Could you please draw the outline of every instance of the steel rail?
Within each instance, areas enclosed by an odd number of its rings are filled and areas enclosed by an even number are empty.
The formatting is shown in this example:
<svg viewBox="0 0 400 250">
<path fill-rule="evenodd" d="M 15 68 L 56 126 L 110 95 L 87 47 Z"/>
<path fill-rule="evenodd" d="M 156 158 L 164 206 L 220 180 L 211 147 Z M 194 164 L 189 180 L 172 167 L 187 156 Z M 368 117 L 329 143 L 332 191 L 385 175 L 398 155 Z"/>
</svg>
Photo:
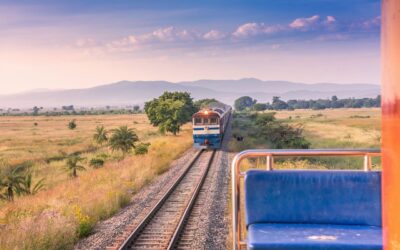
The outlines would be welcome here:
<svg viewBox="0 0 400 250">
<path fill-rule="evenodd" d="M 215 153 L 216 155 L 216 150 L 213 150 L 213 152 L 209 162 L 207 166 L 207 169 L 204 171 L 200 181 L 197 185 L 195 190 L 193 193 L 189 203 L 184 212 L 180 220 L 170 241 L 169 245 L 167 249 L 175 249 L 179 241 L 180 235 L 184 228 L 186 224 L 185 222 L 189 217 L 192 209 L 195 203 L 199 193 L 205 181 L 208 174 L 210 168 L 214 161 Z"/>
<path fill-rule="evenodd" d="M 233 250 L 241 249 L 242 246 L 246 246 L 246 241 L 242 240 L 241 219 L 240 215 L 241 211 L 240 202 L 241 197 L 240 182 L 245 175 L 245 173 L 240 171 L 240 163 L 247 158 L 266 157 L 266 170 L 273 170 L 274 157 L 297 157 L 302 156 L 306 157 L 325 156 L 360 156 L 364 157 L 364 162 L 363 167 L 364 171 L 372 171 L 372 166 L 371 157 L 381 156 L 380 150 L 376 149 L 318 149 L 302 150 L 297 149 L 277 150 L 260 149 L 258 150 L 246 150 L 239 153 L 235 156 L 232 162 L 231 167 L 232 198 L 232 216 L 233 238 Z"/>
<path fill-rule="evenodd" d="M 200 157 L 204 151 L 205 150 L 200 150 L 197 154 L 188 165 L 188 166 L 185 170 L 179 177 L 177 180 L 168 190 L 151 210 L 141 221 L 137 227 L 134 230 L 122 244 L 119 248 L 119 250 L 127 250 L 135 239 L 139 236 L 141 232 L 165 203 L 165 202 L 172 193 L 181 182 L 183 178 L 184 178 L 191 168 L 197 161 Z"/>
</svg>

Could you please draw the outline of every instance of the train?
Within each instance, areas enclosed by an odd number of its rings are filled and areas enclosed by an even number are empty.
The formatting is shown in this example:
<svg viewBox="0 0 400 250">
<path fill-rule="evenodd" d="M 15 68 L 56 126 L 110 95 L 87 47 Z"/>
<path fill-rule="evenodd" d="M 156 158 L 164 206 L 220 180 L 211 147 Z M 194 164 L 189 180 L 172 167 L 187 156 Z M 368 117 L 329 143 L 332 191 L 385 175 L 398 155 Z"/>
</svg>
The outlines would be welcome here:
<svg viewBox="0 0 400 250">
<path fill-rule="evenodd" d="M 192 116 L 193 128 L 193 135 L 194 147 L 198 148 L 209 149 L 217 149 L 221 148 L 224 134 L 228 125 L 232 108 L 228 105 L 217 103 L 219 104 L 210 105 L 207 107 L 202 109 L 196 113 Z"/>
</svg>

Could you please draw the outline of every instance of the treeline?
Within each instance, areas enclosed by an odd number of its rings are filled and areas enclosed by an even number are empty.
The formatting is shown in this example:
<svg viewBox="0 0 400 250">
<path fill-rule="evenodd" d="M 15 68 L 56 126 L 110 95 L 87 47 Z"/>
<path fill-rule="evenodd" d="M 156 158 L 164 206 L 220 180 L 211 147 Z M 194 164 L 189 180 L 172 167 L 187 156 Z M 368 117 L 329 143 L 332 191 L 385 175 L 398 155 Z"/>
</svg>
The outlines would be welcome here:
<svg viewBox="0 0 400 250">
<path fill-rule="evenodd" d="M 275 112 L 261 113 L 239 112 L 241 113 L 234 113 L 233 118 L 233 137 L 239 141 L 232 145 L 237 151 L 244 150 L 250 148 L 266 147 L 276 149 L 308 149 L 312 144 L 303 136 L 303 127 L 300 125 L 290 125 L 276 119 Z"/>
<path fill-rule="evenodd" d="M 87 109 L 75 109 L 73 105 L 64 106 L 60 109 L 54 108 L 51 110 L 46 110 L 42 107 L 35 106 L 31 109 L 24 111 L 17 109 L 0 109 L 0 115 L 5 116 L 58 116 L 79 115 L 96 115 L 119 114 L 134 114 L 143 113 L 144 111 L 137 105 L 130 108 L 115 108 L 108 106 L 102 109 L 97 109 L 93 108 Z"/>
<path fill-rule="evenodd" d="M 274 96 L 271 103 L 259 103 L 254 99 L 248 96 L 244 96 L 239 98 L 235 101 L 234 106 L 237 111 L 253 110 L 253 111 L 276 110 L 284 110 L 307 109 L 320 110 L 324 109 L 337 108 L 360 108 L 381 107 L 381 96 L 379 95 L 375 98 L 363 98 L 359 99 L 353 98 L 340 99 L 336 96 L 334 96 L 330 99 L 306 100 L 294 100 L 296 99 L 285 101 L 280 99 L 280 97 Z"/>
</svg>

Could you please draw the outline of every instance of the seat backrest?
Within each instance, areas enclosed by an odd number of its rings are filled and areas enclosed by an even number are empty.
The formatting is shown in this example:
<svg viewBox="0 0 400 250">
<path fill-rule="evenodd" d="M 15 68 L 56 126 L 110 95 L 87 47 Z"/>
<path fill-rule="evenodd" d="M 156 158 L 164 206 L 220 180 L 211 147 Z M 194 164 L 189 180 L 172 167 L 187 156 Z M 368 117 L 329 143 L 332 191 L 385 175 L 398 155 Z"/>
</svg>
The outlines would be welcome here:
<svg viewBox="0 0 400 250">
<path fill-rule="evenodd" d="M 381 172 L 343 171 L 278 171 L 248 170 L 245 179 L 245 210 L 247 226 L 256 223 L 298 223 L 360 225 L 381 226 Z"/>
</svg>

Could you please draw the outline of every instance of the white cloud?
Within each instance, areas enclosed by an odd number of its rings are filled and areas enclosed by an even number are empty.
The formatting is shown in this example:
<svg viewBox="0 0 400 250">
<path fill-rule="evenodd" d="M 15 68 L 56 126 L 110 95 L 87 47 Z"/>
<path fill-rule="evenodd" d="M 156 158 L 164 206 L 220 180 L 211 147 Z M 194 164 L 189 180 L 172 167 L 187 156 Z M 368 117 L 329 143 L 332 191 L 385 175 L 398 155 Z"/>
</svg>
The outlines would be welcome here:
<svg viewBox="0 0 400 250">
<path fill-rule="evenodd" d="M 246 37 L 256 35 L 260 33 L 262 28 L 263 24 L 253 23 L 247 23 L 238 27 L 236 31 L 233 34 L 233 36 L 238 37 Z"/>
<path fill-rule="evenodd" d="M 191 41 L 196 40 L 198 36 L 194 33 L 183 29 L 183 30 L 176 29 L 175 27 L 170 26 L 170 27 L 158 29 L 152 32 L 139 35 L 131 35 L 111 42 L 105 45 L 111 51 L 132 51 L 138 48 L 138 47 L 147 45 L 155 43 L 169 43 L 179 41 Z"/>
<path fill-rule="evenodd" d="M 177 43 L 196 44 L 196 42 L 201 42 L 214 41 L 232 38 L 237 39 L 246 39 L 257 36 L 263 36 L 272 34 L 276 34 L 288 31 L 300 31 L 304 32 L 319 29 L 329 31 L 335 31 L 337 19 L 333 16 L 328 16 L 321 18 L 318 14 L 310 17 L 300 18 L 295 19 L 289 24 L 283 25 L 279 24 L 273 25 L 267 25 L 263 23 L 251 22 L 240 25 L 231 33 L 225 33 L 219 30 L 213 29 L 203 33 L 185 29 L 180 29 L 172 26 L 156 29 L 151 32 L 128 36 L 106 43 L 102 45 L 97 43 L 91 39 L 79 39 L 75 42 L 75 46 L 84 48 L 93 47 L 100 47 L 105 49 L 105 51 L 117 51 L 127 52 L 135 50 L 142 47 L 161 46 L 166 43 L 170 44 Z M 333 39 L 343 39 L 337 35 L 331 37 L 327 36 L 317 37 L 317 40 Z M 376 21 L 369 23 L 365 22 L 365 26 L 373 25 Z M 273 45 L 271 49 L 279 49 L 279 45 Z"/>
<path fill-rule="evenodd" d="M 282 27 L 278 25 L 274 26 L 268 26 L 263 23 L 258 23 L 252 22 L 254 23 L 247 23 L 240 26 L 232 33 L 232 36 L 238 38 L 245 38 L 258 35 L 265 34 L 270 34 L 275 33 L 283 29 L 282 28 Z"/>
<path fill-rule="evenodd" d="M 331 16 L 327 16 L 325 17 L 327 18 L 323 19 L 318 15 L 314 15 L 314 16 L 303 18 L 298 18 L 289 24 L 289 28 L 305 31 L 323 27 L 334 27 L 337 21 L 335 17 Z"/>
<path fill-rule="evenodd" d="M 289 24 L 289 28 L 290 27 L 294 29 L 306 29 L 312 26 L 320 21 L 320 16 L 318 15 L 314 15 L 314 16 L 307 18 L 299 18 L 295 19 L 292 23 Z"/>
<path fill-rule="evenodd" d="M 335 23 L 336 22 L 336 18 L 332 16 L 328 16 L 327 15 L 326 20 L 325 22 L 328 24 Z"/>
<path fill-rule="evenodd" d="M 166 28 L 158 29 L 150 33 L 139 36 L 139 40 L 142 42 L 165 42 L 182 41 L 186 41 L 195 40 L 198 36 L 194 33 L 184 29 L 180 30 L 174 27 L 171 26 Z"/>
<path fill-rule="evenodd" d="M 211 30 L 203 35 L 203 38 L 206 40 L 220 40 L 226 37 L 227 36 L 223 33 L 217 30 L 213 30 L 215 29 Z"/>
</svg>

